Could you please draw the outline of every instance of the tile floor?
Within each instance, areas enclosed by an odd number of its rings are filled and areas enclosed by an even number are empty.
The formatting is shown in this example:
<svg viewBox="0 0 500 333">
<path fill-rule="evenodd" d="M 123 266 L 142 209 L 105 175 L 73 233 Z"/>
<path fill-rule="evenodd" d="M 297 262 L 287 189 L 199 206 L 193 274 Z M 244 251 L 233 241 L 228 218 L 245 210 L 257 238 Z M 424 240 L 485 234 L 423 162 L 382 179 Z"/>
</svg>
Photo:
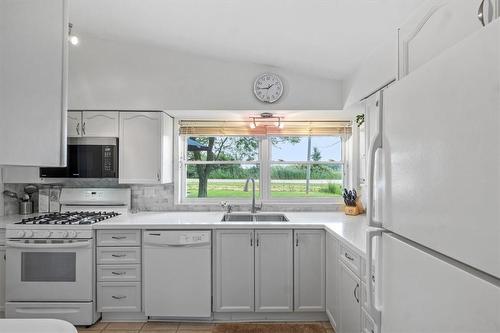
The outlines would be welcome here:
<svg viewBox="0 0 500 333">
<path fill-rule="evenodd" d="M 335 333 L 329 322 L 298 322 L 276 323 L 223 323 L 219 324 L 187 323 L 159 322 L 136 323 L 134 322 L 117 322 L 109 323 L 99 322 L 90 327 L 78 327 L 78 332 L 95 333 L 186 333 Z"/>
</svg>

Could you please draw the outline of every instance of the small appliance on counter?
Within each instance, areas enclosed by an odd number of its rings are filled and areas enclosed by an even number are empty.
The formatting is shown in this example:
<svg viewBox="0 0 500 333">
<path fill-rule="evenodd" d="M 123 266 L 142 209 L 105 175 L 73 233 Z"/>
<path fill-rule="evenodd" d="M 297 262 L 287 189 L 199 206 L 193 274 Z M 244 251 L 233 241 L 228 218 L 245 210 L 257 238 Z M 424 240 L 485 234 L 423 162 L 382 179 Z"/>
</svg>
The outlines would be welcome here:
<svg viewBox="0 0 500 333">
<path fill-rule="evenodd" d="M 24 188 L 24 193 L 20 198 L 15 192 L 7 190 L 3 191 L 3 194 L 8 197 L 14 199 L 18 202 L 18 211 L 20 215 L 28 215 L 34 213 L 34 203 L 32 197 L 33 193 L 37 192 L 38 190 L 37 186 L 33 185 L 26 185 Z"/>
</svg>

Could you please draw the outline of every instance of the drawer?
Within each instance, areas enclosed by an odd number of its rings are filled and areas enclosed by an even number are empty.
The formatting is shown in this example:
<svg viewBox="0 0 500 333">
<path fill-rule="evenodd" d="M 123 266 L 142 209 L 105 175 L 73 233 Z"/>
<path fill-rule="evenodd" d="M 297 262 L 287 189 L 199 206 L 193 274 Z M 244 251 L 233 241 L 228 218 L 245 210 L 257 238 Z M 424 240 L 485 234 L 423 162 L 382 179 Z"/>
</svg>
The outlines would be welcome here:
<svg viewBox="0 0 500 333">
<path fill-rule="evenodd" d="M 113 265 L 97 265 L 97 282 L 111 282 L 115 281 L 119 282 L 136 281 L 141 281 L 141 265 L 137 264 L 130 264 L 124 265 L 117 264 Z"/>
<path fill-rule="evenodd" d="M 140 230 L 97 230 L 97 246 L 140 246 L 141 242 L 141 234 Z"/>
<path fill-rule="evenodd" d="M 140 282 L 99 282 L 97 285 L 97 312 L 141 312 L 141 286 Z"/>
<path fill-rule="evenodd" d="M 359 255 L 343 244 L 341 246 L 341 250 L 340 254 L 341 258 L 352 271 L 359 277 L 360 277 L 360 273 L 361 259 Z"/>
<path fill-rule="evenodd" d="M 141 247 L 97 247 L 97 264 L 141 264 Z"/>
<path fill-rule="evenodd" d="M 362 310 L 361 319 L 361 324 L 362 328 L 361 332 L 364 333 L 378 333 L 377 327 L 374 321 L 370 316 L 365 310 Z"/>
</svg>

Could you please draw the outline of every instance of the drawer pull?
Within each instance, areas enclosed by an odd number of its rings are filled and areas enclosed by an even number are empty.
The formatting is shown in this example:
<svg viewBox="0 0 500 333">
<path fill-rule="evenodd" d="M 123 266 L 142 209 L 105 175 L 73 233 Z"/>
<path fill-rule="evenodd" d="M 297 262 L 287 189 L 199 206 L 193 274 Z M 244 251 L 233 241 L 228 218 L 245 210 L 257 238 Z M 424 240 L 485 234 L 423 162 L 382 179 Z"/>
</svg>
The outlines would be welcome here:
<svg viewBox="0 0 500 333">
<path fill-rule="evenodd" d="M 112 254 L 112 257 L 117 257 L 118 258 L 122 257 L 126 257 L 126 254 Z"/>
<path fill-rule="evenodd" d="M 124 299 L 128 296 L 118 296 L 112 295 L 112 298 L 114 299 L 121 300 L 119 299 Z"/>
<path fill-rule="evenodd" d="M 354 261 L 354 258 L 350 256 L 346 251 L 345 254 L 344 254 L 347 259 L 351 261 Z"/>
<path fill-rule="evenodd" d="M 111 273 L 114 275 L 119 275 L 117 276 L 126 275 L 126 272 L 116 272 L 112 271 Z"/>
<path fill-rule="evenodd" d="M 112 236 L 111 238 L 116 240 L 120 240 L 128 238 L 125 236 Z"/>
</svg>

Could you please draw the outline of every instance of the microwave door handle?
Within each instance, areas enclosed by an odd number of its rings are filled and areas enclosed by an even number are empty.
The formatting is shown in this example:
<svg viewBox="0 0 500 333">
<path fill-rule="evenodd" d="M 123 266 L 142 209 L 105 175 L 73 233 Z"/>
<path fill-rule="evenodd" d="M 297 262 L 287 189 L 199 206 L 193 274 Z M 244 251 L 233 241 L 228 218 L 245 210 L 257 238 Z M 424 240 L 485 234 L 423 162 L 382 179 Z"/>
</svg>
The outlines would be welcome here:
<svg viewBox="0 0 500 333">
<path fill-rule="evenodd" d="M 28 243 L 24 243 L 12 241 L 6 241 L 6 246 L 12 248 L 35 249 L 56 249 L 63 248 L 67 249 L 72 248 L 83 248 L 91 246 L 91 240 L 87 241 L 70 243 L 48 243 L 40 244 Z"/>
</svg>

